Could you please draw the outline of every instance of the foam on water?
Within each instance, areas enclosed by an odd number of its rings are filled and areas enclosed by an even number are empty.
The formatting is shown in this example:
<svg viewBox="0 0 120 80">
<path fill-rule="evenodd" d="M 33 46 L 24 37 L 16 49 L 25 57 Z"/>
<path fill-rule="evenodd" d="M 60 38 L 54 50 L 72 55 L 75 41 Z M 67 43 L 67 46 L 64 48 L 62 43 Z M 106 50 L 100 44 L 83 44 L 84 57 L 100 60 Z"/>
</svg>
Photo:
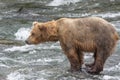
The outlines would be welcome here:
<svg viewBox="0 0 120 80">
<path fill-rule="evenodd" d="M 106 13 L 102 13 L 95 15 L 92 16 L 99 16 L 103 18 L 111 18 L 120 17 L 120 12 L 113 13 L 110 12 Z"/>
<path fill-rule="evenodd" d="M 14 39 L 19 40 L 26 40 L 30 34 L 30 28 L 21 28 L 14 34 L 16 38 Z"/>
<path fill-rule="evenodd" d="M 107 75 L 103 76 L 103 79 L 101 80 L 120 80 L 120 77 L 116 76 L 112 76 Z"/>
<path fill-rule="evenodd" d="M 48 5 L 47 3 L 47 6 L 56 6 L 65 5 L 69 5 L 70 3 L 74 3 L 73 4 L 78 2 L 82 0 L 55 0 L 51 1 Z"/>
<path fill-rule="evenodd" d="M 116 72 L 120 72 L 120 63 L 117 65 L 113 66 L 109 68 L 105 68 L 104 71 L 114 72 L 118 73 Z M 117 76 L 111 75 L 113 76 L 109 75 L 104 75 L 102 78 L 102 80 L 120 80 L 120 76 L 119 76 L 115 75 Z"/>
<path fill-rule="evenodd" d="M 91 15 L 90 13 L 85 13 L 81 14 L 77 13 L 71 14 L 73 13 L 65 13 L 61 14 L 56 15 L 58 16 L 69 17 L 73 18 L 71 17 L 75 18 L 74 17 L 78 18 L 77 17 L 79 18 L 80 16 L 83 17 Z"/>
<path fill-rule="evenodd" d="M 62 56 L 63 57 L 59 56 L 55 58 L 54 59 L 50 58 L 38 59 L 37 62 L 45 62 L 43 63 L 52 62 L 63 62 L 64 60 L 65 59 L 60 59 L 64 57 Z"/>
<path fill-rule="evenodd" d="M 14 46 L 10 48 L 5 49 L 4 51 L 7 52 L 12 52 L 16 51 L 23 52 L 29 51 L 37 49 L 41 50 L 44 49 L 60 49 L 62 48 L 58 45 L 55 45 L 60 43 L 57 42 L 53 44 L 52 44 L 49 46 L 48 46 L 44 44 L 34 45 L 30 45 L 18 46 Z"/>
<path fill-rule="evenodd" d="M 0 67 L 9 68 L 10 68 L 10 67 L 4 64 L 0 63 Z"/>
<path fill-rule="evenodd" d="M 46 80 L 48 79 L 41 78 L 39 79 L 36 80 Z"/>
<path fill-rule="evenodd" d="M 5 57 L 1 57 L 3 58 L 0 58 L 1 61 L 6 61 L 4 62 L 9 61 L 16 63 L 25 64 L 27 64 L 25 63 L 27 62 L 18 60 L 11 58 Z M 11 66 L 14 67 L 12 66 L 16 67 L 13 65 L 9 66 L 11 65 L 8 66 L 4 64 L 3 64 L 1 65 L 0 66 L 2 66 L 8 68 L 10 68 Z"/>
<path fill-rule="evenodd" d="M 41 50 L 44 49 L 61 49 L 61 47 L 60 46 L 56 46 L 53 45 L 49 46 L 43 46 L 45 47 L 40 46 L 37 48 Z"/>
<path fill-rule="evenodd" d="M 120 71 L 120 62 L 119 64 L 109 68 L 108 68 L 104 70 L 111 71 Z"/>
<path fill-rule="evenodd" d="M 53 75 L 54 73 L 55 72 L 48 70 L 44 69 L 46 70 L 37 71 L 36 73 L 32 72 L 32 69 L 28 68 L 24 68 L 26 69 L 20 69 L 13 72 L 7 75 L 7 80 L 49 80 L 43 77 L 50 77 L 52 73 Z M 38 75 L 40 76 L 36 78 L 36 75 Z M 28 73 L 25 73 L 26 72 Z"/>
<path fill-rule="evenodd" d="M 33 45 L 26 45 L 22 46 L 13 46 L 12 48 L 8 48 L 3 51 L 10 52 L 18 51 L 23 52 L 33 50 L 35 49 L 35 46 Z"/>
<path fill-rule="evenodd" d="M 7 76 L 7 80 L 25 80 L 25 76 L 23 75 L 18 72 L 15 72 L 11 73 Z"/>
</svg>

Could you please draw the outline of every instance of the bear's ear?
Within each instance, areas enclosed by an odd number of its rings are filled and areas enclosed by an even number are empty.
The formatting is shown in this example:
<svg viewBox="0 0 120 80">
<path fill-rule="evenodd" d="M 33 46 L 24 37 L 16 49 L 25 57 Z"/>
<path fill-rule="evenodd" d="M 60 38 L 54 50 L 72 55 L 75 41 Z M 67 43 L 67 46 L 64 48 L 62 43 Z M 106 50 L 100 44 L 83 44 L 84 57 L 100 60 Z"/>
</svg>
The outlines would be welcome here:
<svg viewBox="0 0 120 80">
<path fill-rule="evenodd" d="M 42 31 L 46 31 L 47 28 L 43 25 L 39 27 L 39 30 Z"/>
<path fill-rule="evenodd" d="M 39 23 L 36 21 L 34 21 L 33 23 L 33 27 L 34 26 Z"/>
</svg>

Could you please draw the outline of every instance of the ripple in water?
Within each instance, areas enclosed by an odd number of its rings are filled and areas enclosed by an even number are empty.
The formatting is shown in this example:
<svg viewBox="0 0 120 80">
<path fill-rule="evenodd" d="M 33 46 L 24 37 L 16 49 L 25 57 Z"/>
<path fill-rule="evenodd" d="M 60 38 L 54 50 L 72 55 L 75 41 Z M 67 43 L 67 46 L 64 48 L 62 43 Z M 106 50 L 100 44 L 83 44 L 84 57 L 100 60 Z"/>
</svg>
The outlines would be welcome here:
<svg viewBox="0 0 120 80">
<path fill-rule="evenodd" d="M 82 0 L 54 0 L 48 4 L 46 5 L 49 6 L 57 6 L 64 5 L 68 5 L 72 3 L 74 4 Z"/>
<path fill-rule="evenodd" d="M 13 46 L 12 48 L 8 48 L 3 51 L 10 52 L 18 51 L 23 52 L 33 50 L 34 50 L 34 47 L 36 46 L 32 45 L 26 45 L 22 46 Z"/>
<path fill-rule="evenodd" d="M 49 45 L 51 46 L 48 46 L 44 44 L 34 45 L 30 45 L 18 46 L 14 46 L 10 48 L 5 49 L 4 51 L 7 52 L 16 52 L 14 51 L 24 52 L 34 50 L 36 49 L 41 50 L 46 50 L 57 49 L 61 50 L 61 47 L 60 47 L 58 42 L 57 42 L 58 45 L 55 45 L 56 43 Z M 44 47 L 43 48 L 43 46 L 44 46 Z"/>
<path fill-rule="evenodd" d="M 104 70 L 111 71 L 120 71 L 120 62 L 119 64 L 109 68 L 108 68 Z"/>
<path fill-rule="evenodd" d="M 106 13 L 102 13 L 95 15 L 92 16 L 99 16 L 103 18 L 113 18 L 120 17 L 120 12 L 113 13 L 110 12 Z"/>
</svg>

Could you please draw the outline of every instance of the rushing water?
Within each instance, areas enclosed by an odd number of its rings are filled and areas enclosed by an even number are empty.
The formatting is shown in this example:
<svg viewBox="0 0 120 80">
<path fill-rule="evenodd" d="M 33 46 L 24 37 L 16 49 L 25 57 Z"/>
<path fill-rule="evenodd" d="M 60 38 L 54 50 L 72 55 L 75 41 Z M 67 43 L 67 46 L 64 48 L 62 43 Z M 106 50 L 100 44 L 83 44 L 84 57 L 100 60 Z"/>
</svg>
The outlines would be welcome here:
<svg viewBox="0 0 120 80">
<path fill-rule="evenodd" d="M 103 18 L 107 20 L 115 26 L 119 34 L 120 34 L 120 0 L 0 0 L 0 80 L 120 80 L 120 40 L 118 43 L 116 50 L 112 56 L 108 59 L 105 65 L 104 71 L 99 75 L 91 75 L 87 73 L 83 69 L 83 72 L 77 73 L 73 73 L 67 72 L 70 66 L 68 61 L 66 57 L 63 53 L 59 44 L 59 42 L 53 43 L 52 42 L 36 45 L 27 45 L 23 42 L 29 35 L 29 34 L 32 24 L 33 21 L 45 22 L 46 21 L 56 19 L 63 17 L 70 17 L 74 18 L 92 16 L 98 16 Z M 92 62 L 92 54 L 87 54 L 87 52 L 84 58 L 85 58 L 85 62 L 90 62 L 90 59 Z"/>
</svg>

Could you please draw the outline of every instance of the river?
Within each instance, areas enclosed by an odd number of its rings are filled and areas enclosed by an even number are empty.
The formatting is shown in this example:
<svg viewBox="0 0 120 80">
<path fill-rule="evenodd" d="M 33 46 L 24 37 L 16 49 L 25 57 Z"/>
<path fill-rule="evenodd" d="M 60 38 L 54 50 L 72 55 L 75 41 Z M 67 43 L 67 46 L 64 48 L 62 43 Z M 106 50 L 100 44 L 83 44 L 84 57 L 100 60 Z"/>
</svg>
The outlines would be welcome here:
<svg viewBox="0 0 120 80">
<path fill-rule="evenodd" d="M 104 67 L 104 71 L 100 72 L 102 73 L 98 75 L 92 75 L 83 70 L 82 72 L 76 73 L 71 73 L 67 71 L 69 69 L 70 65 L 67 58 L 66 57 L 61 49 L 59 42 L 53 43 L 54 42 L 49 42 L 37 45 L 27 45 L 23 42 L 29 35 L 29 34 L 32 24 L 33 21 L 46 22 L 44 21 L 55 20 L 64 17 L 75 18 L 93 16 L 97 16 L 103 18 L 107 20 L 114 25 L 115 25 L 117 31 L 120 35 L 120 0 L 0 0 L 0 80 L 120 80 L 120 42 L 119 40 L 115 51 L 112 56 L 110 56 L 106 63 Z M 88 63 L 92 61 L 92 54 L 90 54 L 86 53 L 84 59 L 85 57 L 85 63 Z"/>
</svg>

